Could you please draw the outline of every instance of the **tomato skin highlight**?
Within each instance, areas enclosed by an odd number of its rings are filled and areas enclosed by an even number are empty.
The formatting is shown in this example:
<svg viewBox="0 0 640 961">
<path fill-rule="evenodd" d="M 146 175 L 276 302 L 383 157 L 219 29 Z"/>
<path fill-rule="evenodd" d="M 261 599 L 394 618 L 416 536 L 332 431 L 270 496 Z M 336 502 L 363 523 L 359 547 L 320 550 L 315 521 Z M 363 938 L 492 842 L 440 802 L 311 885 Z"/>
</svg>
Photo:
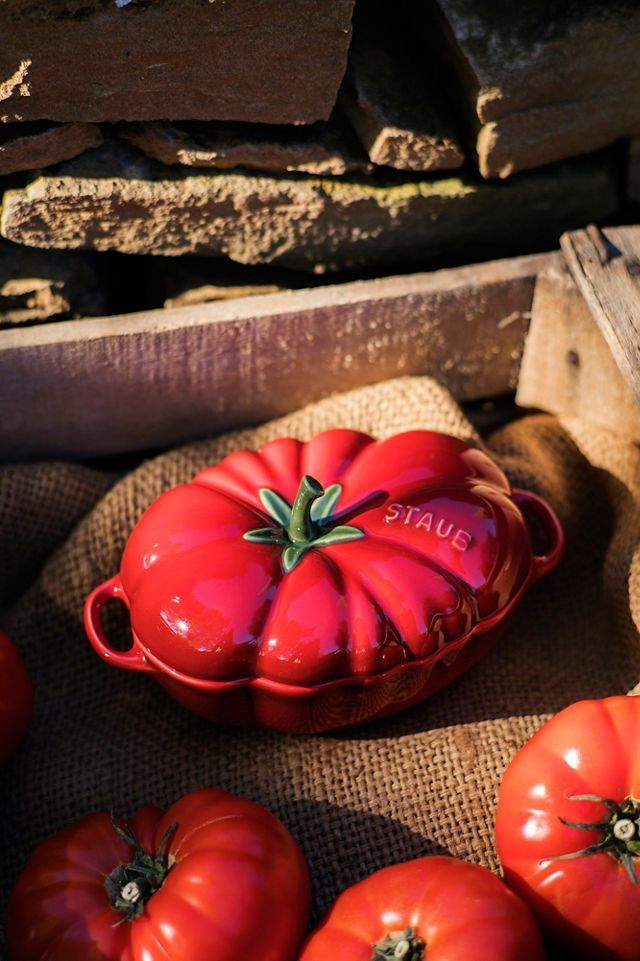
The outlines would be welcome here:
<svg viewBox="0 0 640 961">
<path fill-rule="evenodd" d="M 374 948 L 390 932 L 398 933 L 410 929 L 425 943 L 424 958 L 428 961 L 468 961 L 472 958 L 489 958 L 493 961 L 544 961 L 545 953 L 537 923 L 525 904 L 494 875 L 484 867 L 445 856 L 428 856 L 384 868 L 344 891 L 336 901 L 319 927 L 308 939 L 298 961 L 371 961 Z"/>
<path fill-rule="evenodd" d="M 568 859 L 562 858 L 598 844 L 607 835 L 603 829 L 570 826 L 562 820 L 585 824 L 606 823 L 613 815 L 603 801 L 575 799 L 587 795 L 622 804 L 627 798 L 640 799 L 640 697 L 616 696 L 598 700 L 581 701 L 569 706 L 544 725 L 516 755 L 505 773 L 500 790 L 496 824 L 496 844 L 507 882 L 528 902 L 551 937 L 578 952 L 578 957 L 595 961 L 640 961 L 640 884 L 634 884 L 623 861 L 606 850 Z M 640 857 L 630 857 L 640 881 Z"/>
<path fill-rule="evenodd" d="M 309 909 L 309 878 L 301 850 L 284 826 L 266 809 L 222 791 L 205 789 L 187 794 L 164 812 L 152 807 L 140 808 L 129 824 L 141 847 L 155 853 L 169 830 L 168 854 L 171 865 L 161 887 L 149 896 L 139 917 L 129 921 L 110 905 L 104 882 L 117 866 L 132 861 L 134 850 L 117 834 L 106 812 L 89 815 L 36 847 L 10 896 L 8 937 L 11 961 L 187 961 L 239 961 L 292 961 L 304 935 Z"/>
<path fill-rule="evenodd" d="M 15 753 L 27 730 L 31 717 L 34 696 L 33 685 L 27 668 L 16 646 L 4 632 L 0 631 L 0 765 L 4 764 Z"/>
</svg>

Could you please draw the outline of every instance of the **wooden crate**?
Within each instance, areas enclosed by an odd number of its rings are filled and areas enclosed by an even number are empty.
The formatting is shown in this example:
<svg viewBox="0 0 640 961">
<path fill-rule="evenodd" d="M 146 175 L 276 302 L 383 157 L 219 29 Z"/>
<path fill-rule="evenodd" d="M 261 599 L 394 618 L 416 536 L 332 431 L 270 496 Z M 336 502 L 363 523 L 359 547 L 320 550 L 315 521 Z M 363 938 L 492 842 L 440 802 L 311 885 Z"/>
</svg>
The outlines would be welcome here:
<svg viewBox="0 0 640 961">
<path fill-rule="evenodd" d="M 432 272 L 381 278 L 200 305 L 0 331 L 0 452 L 4 460 L 50 457 L 83 458 L 164 447 L 234 427 L 257 423 L 336 392 L 405 374 L 428 374 L 440 380 L 460 402 L 495 397 L 517 389 L 519 404 L 586 418 L 640 439 L 640 416 L 637 405 L 637 269 L 640 228 L 617 228 L 597 235 L 592 228 L 562 238 L 577 285 L 561 252 L 528 256 Z M 596 288 L 606 291 L 597 329 L 587 302 L 598 314 Z M 618 307 L 624 316 L 616 330 L 611 318 Z M 601 262 L 603 245 L 610 245 L 610 260 Z"/>
</svg>

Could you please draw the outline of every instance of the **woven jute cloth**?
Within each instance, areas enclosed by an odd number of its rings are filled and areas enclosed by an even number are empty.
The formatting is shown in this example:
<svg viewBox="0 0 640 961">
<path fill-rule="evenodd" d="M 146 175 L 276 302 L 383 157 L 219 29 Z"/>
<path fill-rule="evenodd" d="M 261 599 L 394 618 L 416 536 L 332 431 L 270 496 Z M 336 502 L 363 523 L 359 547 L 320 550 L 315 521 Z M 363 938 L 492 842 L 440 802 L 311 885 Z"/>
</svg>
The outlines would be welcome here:
<svg viewBox="0 0 640 961">
<path fill-rule="evenodd" d="M 0 538 L 15 560 L 2 568 L 3 626 L 22 648 L 38 689 L 33 723 L 24 747 L 1 775 L 0 868 L 3 903 L 32 846 L 67 823 L 95 809 L 114 809 L 126 816 L 142 803 L 168 804 L 187 791 L 204 786 L 221 787 L 267 806 L 283 820 L 302 846 L 310 866 L 316 919 L 341 889 L 382 866 L 428 853 L 445 852 L 498 868 L 492 837 L 497 788 L 508 760 L 548 716 L 575 700 L 631 691 L 640 679 L 640 453 L 634 445 L 596 428 L 543 416 L 528 417 L 499 430 L 484 443 L 515 484 L 545 496 L 558 512 L 567 536 L 567 552 L 559 569 L 530 589 L 504 637 L 478 665 L 443 692 L 409 711 L 345 732 L 310 737 L 216 726 L 184 711 L 148 677 L 116 670 L 99 661 L 85 637 L 80 615 L 88 591 L 117 571 L 125 540 L 145 508 L 161 493 L 238 448 L 254 448 L 279 435 L 307 439 L 320 430 L 338 426 L 360 429 L 381 439 L 409 429 L 433 429 L 482 443 L 446 390 L 425 378 L 405 378 L 335 396 L 266 425 L 183 447 L 152 459 L 118 481 L 99 472 L 63 464 L 29 465 L 0 470 Z"/>
</svg>

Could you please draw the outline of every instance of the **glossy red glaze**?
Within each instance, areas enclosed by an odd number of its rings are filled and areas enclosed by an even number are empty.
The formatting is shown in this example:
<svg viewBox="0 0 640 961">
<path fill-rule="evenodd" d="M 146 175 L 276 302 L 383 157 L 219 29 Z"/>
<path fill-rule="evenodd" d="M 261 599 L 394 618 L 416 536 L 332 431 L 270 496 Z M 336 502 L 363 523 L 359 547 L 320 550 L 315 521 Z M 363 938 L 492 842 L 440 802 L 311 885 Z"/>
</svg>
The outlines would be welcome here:
<svg viewBox="0 0 640 961">
<path fill-rule="evenodd" d="M 233 723 L 253 723 L 289 730 L 319 731 L 355 723 L 409 706 L 454 679 L 486 650 L 528 583 L 555 567 L 563 551 L 562 530 L 551 508 L 531 493 L 512 491 L 504 474 L 483 452 L 449 436 L 427 431 L 408 432 L 378 443 L 364 433 L 332 429 L 305 443 L 290 439 L 273 440 L 258 452 L 239 451 L 153 502 L 134 530 L 124 552 L 120 574 L 89 596 L 84 614 L 87 633 L 100 656 L 120 667 L 151 672 L 181 703 L 208 717 Z M 290 572 L 283 571 L 283 547 L 244 539 L 249 530 L 278 526 L 262 504 L 259 489 L 274 491 L 292 505 L 304 474 L 315 478 L 325 488 L 341 484 L 339 500 L 325 523 L 329 532 L 340 524 L 359 529 L 361 539 L 310 548 Z M 109 597 L 118 597 L 130 606 L 134 645 L 124 654 L 110 647 L 100 628 L 99 609 Z M 528 524 L 518 504 L 536 514 L 549 539 L 549 552 L 542 557 L 533 554 Z"/>
<path fill-rule="evenodd" d="M 26 666 L 16 646 L 5 633 L 0 631 L 0 765 L 5 763 L 16 751 L 27 730 L 31 717 L 34 693 L 31 679 Z"/>
</svg>

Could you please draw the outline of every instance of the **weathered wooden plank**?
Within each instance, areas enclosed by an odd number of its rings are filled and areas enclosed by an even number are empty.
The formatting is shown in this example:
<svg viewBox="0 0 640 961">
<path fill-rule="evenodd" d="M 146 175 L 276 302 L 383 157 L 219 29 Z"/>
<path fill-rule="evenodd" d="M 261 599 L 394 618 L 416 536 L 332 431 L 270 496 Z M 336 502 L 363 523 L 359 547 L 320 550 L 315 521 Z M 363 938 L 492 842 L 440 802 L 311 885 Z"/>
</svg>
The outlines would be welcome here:
<svg viewBox="0 0 640 961">
<path fill-rule="evenodd" d="M 516 397 L 519 406 L 539 408 L 563 417 L 576 417 L 610 429 L 640 442 L 640 407 L 637 403 L 561 254 L 550 257 L 548 266 L 540 273 L 536 282 L 530 326 L 525 342 Z"/>
<path fill-rule="evenodd" d="M 33 180 L 27 187 L 5 192 L 0 229 L 5 238 L 31 246 L 115 250 L 125 253 L 224 256 L 241 263 L 268 263 L 315 272 L 413 264 L 423 266 L 436 258 L 476 259 L 556 245 L 560 232 L 591 220 L 608 218 L 618 207 L 618 187 L 611 159 L 599 156 L 532 172 L 504 183 L 486 183 L 467 173 L 461 177 L 400 180 L 397 175 L 386 179 L 351 175 L 346 179 L 236 172 L 195 171 L 158 164 L 122 142 L 108 143 Z"/>
<path fill-rule="evenodd" d="M 44 326 L 20 332 L 0 332 L 0 452 L 4 459 L 50 456 L 86 456 L 166 446 L 227 428 L 259 422 L 335 392 L 405 374 L 430 374 L 439 378 L 461 400 L 501 394 L 514 388 L 532 300 L 535 277 L 548 260 L 546 254 L 416 275 L 393 277 L 198 306 Z"/>
<path fill-rule="evenodd" d="M 640 226 L 612 227 L 602 231 L 592 226 L 586 229 L 564 234 L 561 239 L 561 246 L 575 280 L 616 361 L 639 403 L 640 401 Z"/>
<path fill-rule="evenodd" d="M 487 177 L 501 177 L 606 146 L 623 137 L 640 134 L 640 7 L 636 0 L 586 0 L 582 2 L 526 3 L 500 3 L 499 8 L 485 0 L 439 0 L 431 5 L 419 0 L 407 0 L 426 44 L 453 65 L 453 77 L 475 141 L 481 173 Z"/>
<path fill-rule="evenodd" d="M 353 37 L 349 55 L 349 66 L 338 103 L 351 122 L 372 162 L 403 170 L 423 171 L 455 169 L 463 165 L 465 159 L 438 91 L 438 85 L 427 72 L 423 53 L 413 39 L 403 18 L 389 17 L 388 4 L 370 2 L 356 7 Z"/>
<path fill-rule="evenodd" d="M 213 3 L 200 0 L 156 0 L 152 2 L 92 0 L 12 0 L 0 3 L 0 121 L 26 120 L 97 121 L 172 119 L 231 120 L 272 123 L 305 123 L 329 118 L 346 65 L 354 0 L 227 0 Z"/>
</svg>

